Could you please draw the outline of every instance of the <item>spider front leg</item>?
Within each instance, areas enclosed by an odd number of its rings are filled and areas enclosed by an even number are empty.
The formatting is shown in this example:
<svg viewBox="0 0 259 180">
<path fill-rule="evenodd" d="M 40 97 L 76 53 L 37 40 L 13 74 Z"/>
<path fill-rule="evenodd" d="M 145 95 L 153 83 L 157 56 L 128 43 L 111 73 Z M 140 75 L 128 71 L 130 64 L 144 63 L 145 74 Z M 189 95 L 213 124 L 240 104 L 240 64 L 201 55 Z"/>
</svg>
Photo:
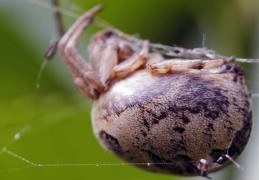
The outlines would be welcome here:
<svg viewBox="0 0 259 180">
<path fill-rule="evenodd" d="M 144 41 L 142 49 L 134 47 L 134 44 L 120 37 L 116 32 L 111 29 L 96 34 L 89 45 L 89 59 L 90 63 L 87 63 L 79 53 L 76 47 L 78 39 L 82 33 L 92 21 L 95 14 L 101 10 L 101 6 L 97 6 L 86 13 L 79 18 L 62 38 L 59 43 L 58 47 L 64 57 L 67 64 L 70 69 L 74 79 L 75 85 L 81 90 L 83 94 L 92 98 L 97 99 L 101 93 L 108 91 L 110 80 L 119 79 L 126 76 L 134 71 L 144 65 L 148 58 L 148 42 Z"/>
<path fill-rule="evenodd" d="M 87 63 L 86 62 L 78 51 L 76 47 L 76 46 L 78 39 L 86 27 L 91 23 L 93 19 L 95 14 L 101 10 L 102 8 L 101 6 L 97 6 L 87 12 L 79 18 L 65 34 L 61 39 L 59 42 L 58 47 L 66 62 L 73 76 L 75 85 L 81 90 L 83 94 L 90 97 L 94 99 L 97 99 L 99 95 L 100 91 L 102 91 L 103 87 L 99 81 L 99 79 L 94 77 L 96 76 L 92 73 L 88 73 L 92 71 L 91 66 Z M 84 74 L 92 74 L 88 76 Z M 84 77 L 87 76 L 88 78 Z"/>
</svg>

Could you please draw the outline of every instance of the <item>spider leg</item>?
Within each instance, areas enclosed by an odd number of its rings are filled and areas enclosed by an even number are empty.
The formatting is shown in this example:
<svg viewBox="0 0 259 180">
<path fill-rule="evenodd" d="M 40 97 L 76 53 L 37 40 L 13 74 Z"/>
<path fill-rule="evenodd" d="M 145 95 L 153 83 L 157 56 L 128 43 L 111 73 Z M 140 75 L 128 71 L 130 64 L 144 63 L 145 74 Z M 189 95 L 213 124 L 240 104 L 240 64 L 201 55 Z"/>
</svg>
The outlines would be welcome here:
<svg viewBox="0 0 259 180">
<path fill-rule="evenodd" d="M 160 62 L 152 64 L 149 64 L 147 67 L 152 73 L 156 75 L 172 73 L 179 71 L 183 71 L 198 70 L 205 69 L 206 72 L 207 68 L 209 72 L 211 71 L 217 74 L 217 72 L 220 73 L 220 71 L 212 71 L 214 69 L 212 68 L 220 67 L 225 64 L 227 64 L 233 62 L 234 60 L 233 58 L 229 58 L 227 59 L 204 60 L 196 59 L 175 59 L 167 60 Z"/>
<path fill-rule="evenodd" d="M 76 31 L 81 34 L 81 32 L 79 32 L 84 30 L 82 30 L 78 31 L 78 28 L 83 27 L 85 27 L 86 28 L 92 21 L 96 13 L 97 13 L 102 10 L 102 6 L 98 5 L 100 6 L 95 6 L 95 7 L 88 11 L 80 17 L 77 20 L 69 29 L 63 36 L 60 41 L 59 44 L 59 49 L 64 51 L 68 42 L 74 34 Z"/>
<path fill-rule="evenodd" d="M 147 62 L 148 58 L 148 41 L 144 41 L 142 49 L 141 48 L 140 52 L 137 52 L 131 57 L 115 66 L 113 69 L 113 77 L 121 78 L 125 77 L 133 72 L 142 66 Z"/>
<path fill-rule="evenodd" d="M 103 83 L 101 84 L 107 88 L 108 81 L 111 79 L 113 69 L 118 63 L 118 44 L 117 39 L 111 38 L 106 40 L 105 48 L 102 51 L 100 60 L 100 64 L 98 69 L 101 83 Z"/>
<path fill-rule="evenodd" d="M 99 89 L 95 89 L 102 86 L 98 84 L 98 81 L 94 83 L 99 85 L 94 86 L 90 83 L 89 79 L 84 78 L 84 73 L 87 72 L 92 71 L 91 67 L 90 66 L 84 59 L 78 51 L 76 47 L 77 41 L 80 36 L 86 27 L 92 22 L 94 15 L 102 9 L 102 7 L 101 6 L 97 6 L 87 12 L 79 18 L 65 34 L 61 39 L 59 42 L 58 47 L 66 62 L 73 76 L 75 84 L 83 93 L 85 95 L 95 99 L 98 98 L 99 94 Z"/>
<path fill-rule="evenodd" d="M 159 53 L 157 53 L 153 52 L 149 54 L 149 57 L 147 62 L 146 63 L 146 67 L 148 67 L 153 64 L 159 63 L 165 61 L 164 57 Z"/>
<path fill-rule="evenodd" d="M 79 89 L 82 93 L 84 95 L 89 97 L 93 99 L 97 99 L 99 95 L 99 92 L 98 92 L 87 83 L 84 80 L 84 79 L 78 76 L 79 77 L 74 77 L 74 83 Z"/>
</svg>

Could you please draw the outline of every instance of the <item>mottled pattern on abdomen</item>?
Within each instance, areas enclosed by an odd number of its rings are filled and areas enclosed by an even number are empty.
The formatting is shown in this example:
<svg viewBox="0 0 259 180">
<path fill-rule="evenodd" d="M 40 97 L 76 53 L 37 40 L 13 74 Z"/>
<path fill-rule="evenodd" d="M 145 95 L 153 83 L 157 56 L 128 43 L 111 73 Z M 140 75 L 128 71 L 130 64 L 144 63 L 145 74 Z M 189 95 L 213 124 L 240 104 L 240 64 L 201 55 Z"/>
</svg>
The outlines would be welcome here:
<svg viewBox="0 0 259 180">
<path fill-rule="evenodd" d="M 103 146 L 127 161 L 133 163 L 154 163 L 153 165 L 147 166 L 139 166 L 148 170 L 183 175 L 200 175 L 196 165 L 201 158 L 206 159 L 208 155 L 212 156 L 215 161 L 229 148 L 229 153 L 233 158 L 241 153 L 248 141 L 252 124 L 251 119 L 250 102 L 250 98 L 245 86 L 243 76 L 236 73 L 206 74 L 177 73 L 169 75 L 154 77 L 146 69 L 135 73 L 126 79 L 115 83 L 106 94 L 103 94 L 95 103 L 92 112 L 92 121 L 95 134 Z"/>
</svg>

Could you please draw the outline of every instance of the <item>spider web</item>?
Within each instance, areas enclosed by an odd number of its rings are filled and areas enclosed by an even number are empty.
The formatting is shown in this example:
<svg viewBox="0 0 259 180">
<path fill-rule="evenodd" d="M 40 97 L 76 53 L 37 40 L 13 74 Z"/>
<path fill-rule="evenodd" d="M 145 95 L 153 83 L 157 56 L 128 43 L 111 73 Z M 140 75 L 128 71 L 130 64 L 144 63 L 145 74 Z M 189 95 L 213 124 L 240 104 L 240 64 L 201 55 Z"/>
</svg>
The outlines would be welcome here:
<svg viewBox="0 0 259 180">
<path fill-rule="evenodd" d="M 18 141 L 22 138 L 25 133 L 29 133 L 32 127 L 30 126 L 26 126 L 14 135 L 12 139 L 8 142 L 8 144 L 3 147 L 0 151 L 0 155 L 2 155 L 4 153 L 25 163 L 27 166 L 5 170 L 0 170 L 0 174 L 1 173 L 8 171 L 18 170 L 26 168 L 39 167 L 73 167 L 92 166 L 97 166 L 95 167 L 104 166 L 131 166 L 133 165 L 138 166 L 142 166 L 161 165 L 169 165 L 173 163 L 71 163 L 73 164 L 67 163 L 61 163 L 59 164 L 55 163 L 51 164 L 47 163 L 39 163 L 33 162 L 27 158 L 24 157 L 8 149 L 13 145 L 14 145 L 16 141 Z"/>
</svg>

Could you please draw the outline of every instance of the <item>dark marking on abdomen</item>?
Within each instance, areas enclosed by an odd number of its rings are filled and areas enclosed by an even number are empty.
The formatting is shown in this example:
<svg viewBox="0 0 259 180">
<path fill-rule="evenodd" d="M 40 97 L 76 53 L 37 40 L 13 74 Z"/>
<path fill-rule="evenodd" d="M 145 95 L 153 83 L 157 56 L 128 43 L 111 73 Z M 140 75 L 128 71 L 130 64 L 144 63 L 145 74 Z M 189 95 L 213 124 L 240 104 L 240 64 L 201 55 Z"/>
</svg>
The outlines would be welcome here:
<svg viewBox="0 0 259 180">
<path fill-rule="evenodd" d="M 109 150 L 116 152 L 114 153 L 120 154 L 121 150 L 121 147 L 119 143 L 118 139 L 117 139 L 111 135 L 106 132 L 107 131 L 102 130 L 101 132 L 100 130 L 99 137 L 101 140 Z"/>
</svg>

